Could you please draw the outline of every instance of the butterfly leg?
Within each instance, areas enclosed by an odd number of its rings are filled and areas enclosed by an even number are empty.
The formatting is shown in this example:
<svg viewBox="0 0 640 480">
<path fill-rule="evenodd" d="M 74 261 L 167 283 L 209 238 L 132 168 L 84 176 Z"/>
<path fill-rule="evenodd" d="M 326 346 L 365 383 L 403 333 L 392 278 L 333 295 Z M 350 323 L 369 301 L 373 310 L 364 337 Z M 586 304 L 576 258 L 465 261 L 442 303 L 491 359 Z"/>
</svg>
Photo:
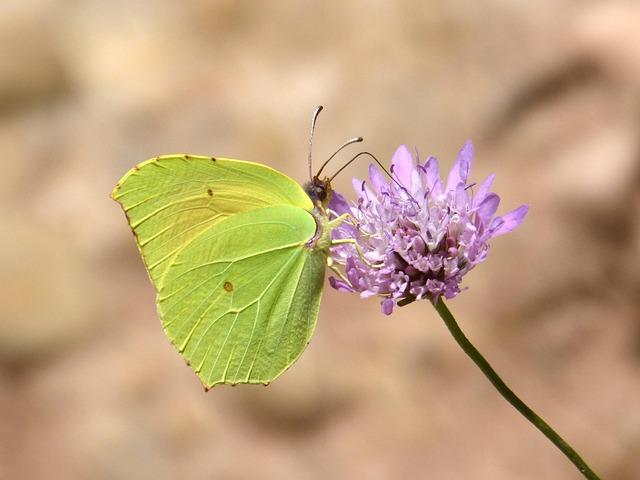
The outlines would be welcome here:
<svg viewBox="0 0 640 480">
<path fill-rule="evenodd" d="M 372 268 L 381 268 L 385 264 L 381 262 L 371 263 L 365 256 L 355 238 L 341 238 L 339 239 L 332 239 L 330 243 L 330 247 L 345 244 L 352 244 L 355 248 L 361 260 L 368 266 Z M 340 226 L 343 222 L 347 221 L 354 222 L 354 217 L 348 213 L 344 214 L 327 223 L 330 231 Z M 327 264 L 334 272 L 333 260 L 330 255 L 327 258 Z"/>
<path fill-rule="evenodd" d="M 336 266 L 329 258 L 327 263 L 329 268 L 331 269 L 333 273 L 337 276 L 344 282 L 348 285 L 352 285 L 351 284 L 347 278 L 342 272 L 341 270 L 336 267 Z"/>
<path fill-rule="evenodd" d="M 335 246 L 345 244 L 352 244 L 355 248 L 361 260 L 368 266 L 372 268 L 381 268 L 385 264 L 382 262 L 373 263 L 366 259 L 359 245 L 355 239 L 351 238 L 345 238 L 343 239 L 335 239 L 331 241 L 331 246 Z"/>
<path fill-rule="evenodd" d="M 352 218 L 352 217 L 349 213 L 345 213 L 332 220 L 327 223 L 327 227 L 328 227 L 330 231 L 338 227 L 345 221 Z"/>
</svg>

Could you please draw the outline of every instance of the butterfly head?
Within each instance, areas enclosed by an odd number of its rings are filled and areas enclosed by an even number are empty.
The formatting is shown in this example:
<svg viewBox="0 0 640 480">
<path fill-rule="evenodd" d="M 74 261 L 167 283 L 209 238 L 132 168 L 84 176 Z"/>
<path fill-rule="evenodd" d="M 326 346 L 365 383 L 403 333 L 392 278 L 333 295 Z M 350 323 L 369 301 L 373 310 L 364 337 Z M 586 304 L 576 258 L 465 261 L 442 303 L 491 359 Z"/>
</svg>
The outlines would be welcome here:
<svg viewBox="0 0 640 480">
<path fill-rule="evenodd" d="M 306 183 L 304 186 L 305 191 L 316 207 L 318 207 L 325 210 L 331 198 L 332 190 L 329 178 L 320 179 L 318 176 L 314 176 L 311 181 Z"/>
</svg>

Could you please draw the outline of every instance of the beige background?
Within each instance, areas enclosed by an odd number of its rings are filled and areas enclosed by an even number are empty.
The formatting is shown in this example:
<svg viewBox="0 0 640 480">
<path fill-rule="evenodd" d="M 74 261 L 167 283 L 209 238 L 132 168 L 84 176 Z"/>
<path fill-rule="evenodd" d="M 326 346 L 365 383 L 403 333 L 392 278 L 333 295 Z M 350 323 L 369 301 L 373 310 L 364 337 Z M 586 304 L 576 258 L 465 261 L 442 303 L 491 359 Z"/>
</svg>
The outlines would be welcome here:
<svg viewBox="0 0 640 480">
<path fill-rule="evenodd" d="M 316 335 L 298 364 L 270 387 L 217 388 L 207 394 L 166 340 L 155 314 L 154 297 L 121 210 L 107 196 L 119 177 L 137 162 L 161 153 L 187 152 L 263 161 L 304 182 L 308 123 L 313 106 L 324 103 L 314 151 L 319 162 L 347 137 L 364 135 L 367 148 L 386 161 L 400 142 L 438 156 L 447 169 L 466 138 L 476 141 L 475 180 L 495 171 L 504 212 L 526 201 L 532 206 L 528 219 L 515 233 L 495 240 L 489 260 L 466 278 L 470 290 L 449 304 L 465 330 L 517 392 L 562 433 L 605 479 L 640 479 L 640 188 L 640 5 L 633 1 L 548 0 L 313 2 L 98 0 L 3 0 L 0 4 L 0 215 L 2 220 L 0 286 L 0 478 L 41 479 L 578 479 L 573 466 L 503 401 L 457 347 L 427 303 L 413 305 L 385 318 L 377 303 L 326 289 Z M 350 176 L 365 174 L 364 161 L 336 180 L 336 188 L 350 195 Z"/>
</svg>

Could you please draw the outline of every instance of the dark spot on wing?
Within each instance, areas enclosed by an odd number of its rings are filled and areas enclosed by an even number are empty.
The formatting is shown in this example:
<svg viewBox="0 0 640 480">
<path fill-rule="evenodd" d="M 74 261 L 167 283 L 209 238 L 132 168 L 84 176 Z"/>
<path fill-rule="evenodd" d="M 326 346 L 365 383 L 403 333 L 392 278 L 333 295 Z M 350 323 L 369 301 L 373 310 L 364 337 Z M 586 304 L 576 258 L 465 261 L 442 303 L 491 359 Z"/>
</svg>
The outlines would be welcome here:
<svg viewBox="0 0 640 480">
<path fill-rule="evenodd" d="M 227 280 L 224 284 L 223 288 L 228 292 L 229 292 L 233 291 L 233 287 L 234 288 L 232 283 L 228 281 Z"/>
<path fill-rule="evenodd" d="M 209 188 L 208 190 L 207 188 L 207 193 L 209 196 L 213 196 L 213 192 L 211 188 Z"/>
<path fill-rule="evenodd" d="M 215 157 L 211 157 L 211 159 L 214 163 L 216 160 L 216 158 Z"/>
</svg>

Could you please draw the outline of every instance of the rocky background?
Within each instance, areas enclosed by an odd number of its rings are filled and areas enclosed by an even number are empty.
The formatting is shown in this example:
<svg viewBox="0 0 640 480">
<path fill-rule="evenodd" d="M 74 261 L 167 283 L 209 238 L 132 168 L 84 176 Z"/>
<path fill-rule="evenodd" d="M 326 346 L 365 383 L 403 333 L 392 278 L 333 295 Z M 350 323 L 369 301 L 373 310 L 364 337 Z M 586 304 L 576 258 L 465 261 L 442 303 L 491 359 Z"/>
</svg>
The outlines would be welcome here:
<svg viewBox="0 0 640 480">
<path fill-rule="evenodd" d="M 161 153 L 198 153 L 260 161 L 305 181 L 308 122 L 315 105 L 326 105 L 316 132 L 315 155 L 319 161 L 349 136 L 364 135 L 367 148 L 387 160 L 400 142 L 439 157 L 447 169 L 467 137 L 476 141 L 475 180 L 495 171 L 504 212 L 524 202 L 531 204 L 530 216 L 514 234 L 496 239 L 489 260 L 467 277 L 468 291 L 449 304 L 469 336 L 517 392 L 566 437 L 604 479 L 640 479 L 640 3 L 633 1 L 542 0 L 347 2 L 159 0 L 3 0 L 0 4 L 0 217 L 2 221 L 0 240 L 0 478 L 39 479 L 575 479 L 582 478 L 560 453 L 503 401 L 456 345 L 428 304 L 414 304 L 387 318 L 379 313 L 379 304 L 326 289 L 316 335 L 300 361 L 271 387 L 218 387 L 207 394 L 165 338 L 155 313 L 154 296 L 121 209 L 108 196 L 115 182 L 134 164 Z M 354 166 L 335 182 L 337 189 L 349 194 L 351 175 L 364 176 L 365 162 Z"/>
</svg>

